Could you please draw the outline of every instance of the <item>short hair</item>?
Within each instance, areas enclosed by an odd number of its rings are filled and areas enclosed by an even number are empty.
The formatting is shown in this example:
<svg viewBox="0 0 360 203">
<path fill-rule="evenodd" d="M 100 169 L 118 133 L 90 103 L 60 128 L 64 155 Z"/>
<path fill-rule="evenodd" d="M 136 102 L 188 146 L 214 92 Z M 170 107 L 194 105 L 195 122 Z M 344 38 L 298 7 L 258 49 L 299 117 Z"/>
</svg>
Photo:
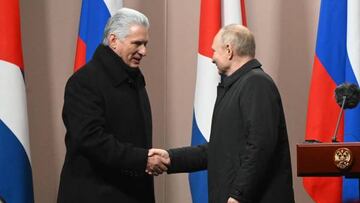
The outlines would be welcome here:
<svg viewBox="0 0 360 203">
<path fill-rule="evenodd" d="M 131 26 L 136 25 L 140 25 L 149 28 L 150 24 L 148 19 L 145 15 L 140 12 L 133 9 L 125 8 L 121 8 L 109 19 L 104 29 L 103 42 L 104 45 L 109 45 L 108 39 L 107 39 L 110 34 L 115 34 L 119 39 L 123 39 L 129 34 L 130 28 Z"/>
<path fill-rule="evenodd" d="M 223 45 L 228 44 L 229 44 L 234 47 L 235 51 L 238 56 L 246 56 L 255 57 L 255 40 L 253 35 L 248 28 L 239 24 L 231 24 L 223 27 L 220 32 L 221 32 L 221 41 Z"/>
</svg>

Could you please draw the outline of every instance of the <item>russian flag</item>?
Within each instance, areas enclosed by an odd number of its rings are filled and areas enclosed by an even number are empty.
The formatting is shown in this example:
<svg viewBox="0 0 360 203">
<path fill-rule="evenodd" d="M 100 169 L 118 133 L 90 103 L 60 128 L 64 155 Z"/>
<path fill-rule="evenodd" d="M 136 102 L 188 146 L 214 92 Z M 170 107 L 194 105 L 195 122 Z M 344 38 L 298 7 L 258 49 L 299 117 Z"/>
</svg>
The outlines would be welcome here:
<svg viewBox="0 0 360 203">
<path fill-rule="evenodd" d="M 22 53 L 20 23 L 19 4 L 18 0 L 0 0 L 0 93 L 0 202 L 17 203 L 30 203 L 34 202 L 30 152 L 28 129 L 27 110 L 24 77 L 24 67 Z"/>
<path fill-rule="evenodd" d="M 80 68 L 87 62 L 91 59 L 98 45 L 102 42 L 104 30 L 106 24 L 111 15 L 113 15 L 117 10 L 121 8 L 123 4 L 122 0 L 83 0 L 82 3 L 81 13 L 80 17 L 79 34 L 77 41 L 76 55 L 75 60 L 74 71 L 76 71 Z"/>
<path fill-rule="evenodd" d="M 309 99 L 306 129 L 306 139 L 314 139 L 323 142 L 331 142 L 332 135 L 335 128 L 337 119 L 340 109 L 336 103 L 334 97 L 334 88 L 344 82 L 360 84 L 360 0 L 322 0 L 321 3 L 316 48 Z M 359 200 L 359 179 L 350 179 L 343 177 L 316 177 L 312 178 L 304 178 L 304 187 L 316 203 L 332 203 L 349 202 L 355 200 Z M 343 141 L 347 142 L 360 140 L 360 107 L 346 110 L 340 124 L 338 135 L 338 141 Z"/>
<path fill-rule="evenodd" d="M 192 137 L 191 145 L 197 145 L 205 143 L 209 141 L 211 126 L 212 115 L 217 93 L 217 86 L 220 81 L 220 77 L 216 67 L 212 62 L 212 56 L 213 52 L 211 48 L 212 42 L 214 37 L 221 27 L 232 23 L 236 23 L 246 25 L 245 10 L 245 5 L 244 0 L 201 0 L 198 53 L 197 72 L 195 95 L 193 120 Z M 190 173 L 189 179 L 193 203 L 201 203 L 208 202 L 207 171 L 199 171 L 201 172 Z"/>
</svg>

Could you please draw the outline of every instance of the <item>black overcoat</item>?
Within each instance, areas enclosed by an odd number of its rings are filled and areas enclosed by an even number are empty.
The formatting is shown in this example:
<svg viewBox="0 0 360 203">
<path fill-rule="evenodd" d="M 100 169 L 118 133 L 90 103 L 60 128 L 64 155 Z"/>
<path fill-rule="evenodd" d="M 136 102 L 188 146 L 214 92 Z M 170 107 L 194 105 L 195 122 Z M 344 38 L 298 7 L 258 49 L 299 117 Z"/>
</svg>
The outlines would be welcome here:
<svg viewBox="0 0 360 203">
<path fill-rule="evenodd" d="M 148 149 L 151 148 L 152 132 L 151 115 L 149 102 L 145 87 L 144 78 L 140 72 L 132 77 L 126 70 L 127 66 L 108 46 L 99 45 L 91 61 L 70 77 L 66 85 L 63 112 L 63 119 L 66 129 L 65 141 L 66 145 L 66 155 L 61 177 L 58 198 L 58 203 L 77 203 L 84 202 L 89 203 L 94 202 L 111 203 L 115 202 L 128 203 L 154 203 L 153 178 L 145 173 Z"/>
<path fill-rule="evenodd" d="M 209 203 L 226 203 L 229 196 L 237 199 L 242 203 L 290 203 L 294 202 L 292 183 L 292 174 L 288 139 L 282 103 L 279 93 L 272 79 L 260 68 L 261 64 L 254 58 L 221 82 L 218 87 L 218 92 L 213 114 L 211 132 L 209 143 L 195 147 L 188 147 L 169 150 L 171 158 L 171 165 L 169 173 L 192 171 L 208 168 L 208 175 Z"/>
</svg>

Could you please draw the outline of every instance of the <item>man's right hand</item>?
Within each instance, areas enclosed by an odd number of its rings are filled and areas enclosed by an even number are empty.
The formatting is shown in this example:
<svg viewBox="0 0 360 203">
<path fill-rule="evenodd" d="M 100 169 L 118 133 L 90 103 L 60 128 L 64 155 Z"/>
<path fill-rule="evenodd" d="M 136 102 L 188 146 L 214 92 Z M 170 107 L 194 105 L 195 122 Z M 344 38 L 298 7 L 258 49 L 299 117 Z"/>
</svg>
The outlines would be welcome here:
<svg viewBox="0 0 360 203">
<path fill-rule="evenodd" d="M 162 149 L 150 149 L 148 153 L 148 160 L 146 169 L 146 173 L 147 173 L 150 175 L 154 175 L 156 176 L 161 174 L 166 171 L 167 171 L 167 166 L 171 165 L 170 164 L 170 159 L 169 155 L 167 151 Z"/>
</svg>

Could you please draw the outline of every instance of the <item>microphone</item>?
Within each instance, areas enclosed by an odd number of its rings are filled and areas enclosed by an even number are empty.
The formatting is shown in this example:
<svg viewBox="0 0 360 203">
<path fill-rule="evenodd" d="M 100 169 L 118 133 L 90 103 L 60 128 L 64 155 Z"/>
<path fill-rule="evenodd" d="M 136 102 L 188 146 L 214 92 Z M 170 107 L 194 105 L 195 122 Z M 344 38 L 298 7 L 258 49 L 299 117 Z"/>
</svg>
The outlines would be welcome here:
<svg viewBox="0 0 360 203">
<path fill-rule="evenodd" d="M 360 98 L 360 91 L 359 87 L 355 84 L 344 83 L 336 87 L 335 92 L 335 97 L 337 104 L 341 107 L 337 122 L 335 130 L 333 135 L 332 142 L 338 142 L 336 139 L 339 125 L 344 108 L 345 109 L 349 109 L 354 108 L 358 105 Z"/>
</svg>

